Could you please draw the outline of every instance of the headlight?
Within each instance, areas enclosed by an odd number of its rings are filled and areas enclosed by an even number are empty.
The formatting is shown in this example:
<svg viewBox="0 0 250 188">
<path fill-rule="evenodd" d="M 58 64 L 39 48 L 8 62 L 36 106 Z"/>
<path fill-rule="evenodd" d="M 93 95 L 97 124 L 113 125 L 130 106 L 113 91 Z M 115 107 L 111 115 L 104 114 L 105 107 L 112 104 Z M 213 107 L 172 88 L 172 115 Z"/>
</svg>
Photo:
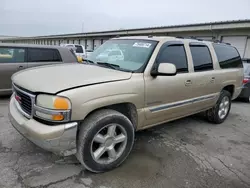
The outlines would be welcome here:
<svg viewBox="0 0 250 188">
<path fill-rule="evenodd" d="M 63 122 L 71 120 L 70 119 L 71 108 L 71 104 L 70 100 L 64 97 L 51 95 L 41 94 L 36 97 L 36 103 L 34 109 L 34 115 L 40 118 L 51 121 L 59 121 L 59 122 L 63 121 Z"/>
</svg>

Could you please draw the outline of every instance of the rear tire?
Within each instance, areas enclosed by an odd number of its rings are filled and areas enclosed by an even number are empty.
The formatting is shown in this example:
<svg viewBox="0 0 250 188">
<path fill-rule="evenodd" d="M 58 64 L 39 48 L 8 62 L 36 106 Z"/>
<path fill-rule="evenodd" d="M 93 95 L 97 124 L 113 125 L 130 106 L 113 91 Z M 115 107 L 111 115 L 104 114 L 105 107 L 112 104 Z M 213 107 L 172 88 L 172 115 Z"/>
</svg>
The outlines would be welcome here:
<svg viewBox="0 0 250 188">
<path fill-rule="evenodd" d="M 134 136 L 135 132 L 134 127 L 130 120 L 125 116 L 119 112 L 112 110 L 108 109 L 104 109 L 95 112 L 88 117 L 84 121 L 81 125 L 79 135 L 78 134 L 77 158 L 86 169 L 92 172 L 98 173 L 108 171 L 113 169 L 119 166 L 128 156 L 133 146 L 134 142 Z"/>
<path fill-rule="evenodd" d="M 221 93 L 219 98 L 216 104 L 213 108 L 206 111 L 206 115 L 208 120 L 209 121 L 213 123 L 218 124 L 223 123 L 227 117 L 230 111 L 231 107 L 231 93 L 225 90 L 224 89 Z"/>
</svg>

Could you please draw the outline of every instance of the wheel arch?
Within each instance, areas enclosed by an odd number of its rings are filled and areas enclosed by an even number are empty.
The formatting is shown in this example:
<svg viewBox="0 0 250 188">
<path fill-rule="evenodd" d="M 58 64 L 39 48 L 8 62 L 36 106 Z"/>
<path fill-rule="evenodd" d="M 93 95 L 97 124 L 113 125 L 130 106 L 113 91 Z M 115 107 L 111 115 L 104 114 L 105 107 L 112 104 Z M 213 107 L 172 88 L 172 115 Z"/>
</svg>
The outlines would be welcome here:
<svg viewBox="0 0 250 188">
<path fill-rule="evenodd" d="M 228 91 L 231 95 L 231 97 L 233 97 L 235 90 L 235 85 L 231 84 L 224 86 L 222 90 L 224 90 Z"/>
<path fill-rule="evenodd" d="M 100 107 L 93 110 L 89 112 L 81 122 L 82 122 L 91 115 L 96 112 L 102 109 L 111 109 L 119 112 L 124 115 L 130 120 L 134 127 L 134 130 L 138 129 L 137 128 L 138 122 L 138 117 L 136 105 L 130 102 L 123 102 L 121 103 L 113 104 Z M 78 138 L 79 133 L 81 124 L 80 123 L 77 130 L 77 134 L 76 137 Z"/>
</svg>

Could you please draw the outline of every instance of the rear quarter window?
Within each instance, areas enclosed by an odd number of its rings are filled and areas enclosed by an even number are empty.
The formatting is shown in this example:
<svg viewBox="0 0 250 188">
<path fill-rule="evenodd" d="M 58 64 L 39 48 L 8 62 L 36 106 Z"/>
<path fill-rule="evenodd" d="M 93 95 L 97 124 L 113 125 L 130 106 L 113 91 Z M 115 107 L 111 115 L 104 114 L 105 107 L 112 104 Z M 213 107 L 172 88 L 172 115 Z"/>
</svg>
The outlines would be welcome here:
<svg viewBox="0 0 250 188">
<path fill-rule="evenodd" d="M 241 59 L 240 55 L 235 47 L 229 45 L 223 44 L 213 44 L 214 49 L 218 59 L 219 64 L 222 69 L 233 68 L 243 68 L 242 60 Z"/>
<path fill-rule="evenodd" d="M 83 49 L 82 46 L 78 45 L 75 45 L 76 49 L 76 53 L 83 53 Z"/>
<path fill-rule="evenodd" d="M 60 54 L 57 49 L 53 49 L 39 48 L 29 48 L 28 51 L 28 62 L 61 62 L 62 60 Z"/>
</svg>

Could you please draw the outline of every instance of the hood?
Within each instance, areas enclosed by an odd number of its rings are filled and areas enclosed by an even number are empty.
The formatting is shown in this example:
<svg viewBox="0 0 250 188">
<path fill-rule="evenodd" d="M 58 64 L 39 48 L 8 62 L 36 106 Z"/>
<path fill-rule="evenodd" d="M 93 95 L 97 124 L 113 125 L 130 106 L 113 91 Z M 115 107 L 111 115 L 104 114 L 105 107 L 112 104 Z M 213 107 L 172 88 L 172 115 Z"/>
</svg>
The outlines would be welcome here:
<svg viewBox="0 0 250 188">
<path fill-rule="evenodd" d="M 16 85 L 33 92 L 56 93 L 66 89 L 88 85 L 109 82 L 130 79 L 132 73 L 128 72 L 124 72 L 92 65 L 73 63 L 71 64 L 65 64 L 45 66 L 32 68 L 21 71 L 17 73 L 12 76 L 12 80 Z"/>
</svg>

